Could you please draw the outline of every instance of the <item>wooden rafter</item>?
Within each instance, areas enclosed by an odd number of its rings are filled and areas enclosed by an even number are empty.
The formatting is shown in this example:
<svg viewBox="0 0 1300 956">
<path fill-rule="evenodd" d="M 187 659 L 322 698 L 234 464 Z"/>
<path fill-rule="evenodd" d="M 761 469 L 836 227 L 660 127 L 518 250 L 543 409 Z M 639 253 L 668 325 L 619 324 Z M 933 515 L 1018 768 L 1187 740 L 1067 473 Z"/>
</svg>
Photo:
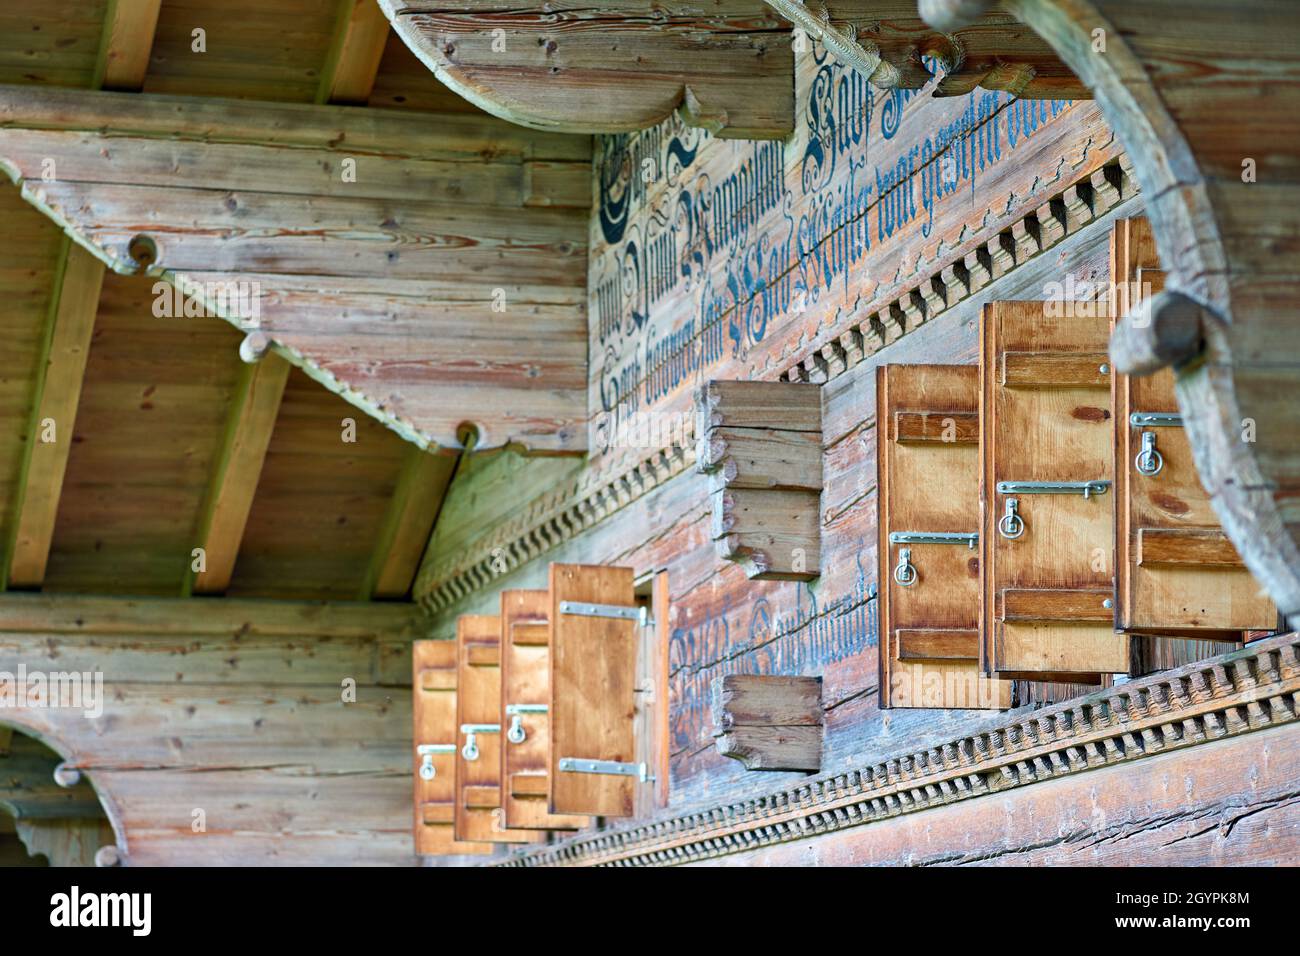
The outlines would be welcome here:
<svg viewBox="0 0 1300 956">
<path fill-rule="evenodd" d="M 364 104 L 370 96 L 388 38 L 389 24 L 382 11 L 373 0 L 340 0 L 340 10 L 329 58 L 322 73 L 316 103 Z"/>
<path fill-rule="evenodd" d="M 431 454 L 413 446 L 408 449 L 362 586 L 357 597 L 361 600 L 402 598 L 409 591 L 458 461 L 458 456 Z"/>
<path fill-rule="evenodd" d="M 587 396 L 586 257 L 590 195 L 590 140 L 526 131 L 479 115 L 442 115 L 435 124 L 422 115 L 372 109 L 14 87 L 0 89 L 0 165 L 21 187 L 22 194 L 120 273 L 146 273 L 174 282 L 216 314 L 243 328 L 245 317 L 230 300 L 260 307 L 260 327 L 277 351 L 317 381 L 419 446 L 458 446 L 457 429 L 469 416 L 486 448 L 514 445 L 547 454 L 584 451 Z M 131 250 L 144 222 L 156 250 L 143 262 Z M 57 156 L 58 179 L 43 178 L 44 160 Z"/>
<path fill-rule="evenodd" d="M 232 403 L 225 436 L 201 515 L 197 540 L 203 551 L 203 571 L 194 571 L 194 556 L 186 556 L 189 564 L 183 589 L 183 595 L 223 593 L 229 585 L 291 366 L 277 355 L 267 354 L 259 362 L 243 367 Z"/>
<path fill-rule="evenodd" d="M 105 16 L 104 33 L 96 68 L 94 86 L 110 90 L 137 91 L 142 85 L 146 74 L 162 0 L 110 0 Z"/>
<path fill-rule="evenodd" d="M 724 137 L 759 139 L 783 138 L 794 129 L 793 57 L 790 33 L 761 0 L 715 0 L 658 4 L 643 0 L 606 0 L 596 5 L 567 0 L 530 10 L 505 0 L 379 0 L 399 36 L 438 77 L 460 95 L 496 116 L 533 128 L 584 133 L 629 131 L 654 125 L 679 108 L 689 125 L 704 127 Z"/>
<path fill-rule="evenodd" d="M 26 457 L 22 465 L 11 540 L 5 553 L 6 563 L 0 585 L 23 588 L 38 588 L 44 579 L 73 432 L 104 273 L 104 265 L 87 250 L 65 238 L 60 257 L 27 431 Z"/>
</svg>

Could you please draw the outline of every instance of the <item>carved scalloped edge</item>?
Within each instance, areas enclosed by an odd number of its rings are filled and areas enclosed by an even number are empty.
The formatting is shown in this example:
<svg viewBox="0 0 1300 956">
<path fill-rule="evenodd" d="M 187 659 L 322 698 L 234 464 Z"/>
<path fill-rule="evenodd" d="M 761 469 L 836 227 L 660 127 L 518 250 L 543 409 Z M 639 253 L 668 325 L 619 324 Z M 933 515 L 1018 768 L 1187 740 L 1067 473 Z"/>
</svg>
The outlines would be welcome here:
<svg viewBox="0 0 1300 956">
<path fill-rule="evenodd" d="M 1231 652 L 1024 714 L 996 727 L 925 749 L 909 751 L 856 770 L 827 775 L 774 793 L 643 824 L 578 835 L 498 864 L 505 866 L 621 865 L 625 866 L 674 865 L 736 853 L 855 826 L 1234 736 L 1295 722 L 1300 711 L 1300 634 L 1289 633 L 1258 641 Z"/>
<path fill-rule="evenodd" d="M 1139 189 L 1126 154 L 1091 173 L 1088 178 L 1072 184 L 963 257 L 954 257 L 911 279 L 912 283 L 860 318 L 837 324 L 827 336 L 800 345 L 781 357 L 781 366 L 763 369 L 760 379 L 824 384 L 953 305 L 1080 230 L 1118 204 L 1136 195 Z M 664 448 L 620 471 L 621 460 L 546 494 L 518 516 L 491 531 L 437 583 L 422 594 L 417 581 L 417 599 L 428 613 L 436 614 L 592 526 L 695 463 L 694 444 Z"/>
</svg>

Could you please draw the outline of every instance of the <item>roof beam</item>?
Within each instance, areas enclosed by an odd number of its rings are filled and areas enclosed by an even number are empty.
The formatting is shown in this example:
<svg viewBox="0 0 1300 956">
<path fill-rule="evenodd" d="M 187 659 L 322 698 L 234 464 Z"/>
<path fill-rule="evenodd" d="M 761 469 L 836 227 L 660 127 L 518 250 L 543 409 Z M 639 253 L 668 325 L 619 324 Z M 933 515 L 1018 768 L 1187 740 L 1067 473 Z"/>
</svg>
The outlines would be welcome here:
<svg viewBox="0 0 1300 956">
<path fill-rule="evenodd" d="M 230 411 L 226 432 L 201 514 L 198 541 L 203 550 L 201 571 L 194 571 L 196 555 L 187 556 L 188 565 L 182 591 L 184 596 L 192 594 L 220 594 L 229 586 L 291 366 L 277 354 L 267 353 L 259 362 L 243 366 Z"/>
<path fill-rule="evenodd" d="M 458 456 L 431 454 L 413 446 L 407 450 L 397 485 L 392 496 L 366 575 L 358 594 L 358 600 L 403 598 L 410 589 L 458 461 Z"/>
<path fill-rule="evenodd" d="M 365 104 L 369 99 L 388 39 L 389 27 L 387 18 L 374 0 L 339 0 L 340 11 L 328 60 L 323 70 L 316 103 Z"/>
<path fill-rule="evenodd" d="M 73 432 L 104 273 L 104 264 L 87 250 L 65 238 L 56 272 L 56 277 L 26 435 L 28 443 L 21 470 L 12 536 L 5 554 L 4 574 L 0 575 L 0 587 L 38 588 L 44 579 Z"/>
<path fill-rule="evenodd" d="M 142 86 L 147 71 L 162 0 L 110 0 L 105 16 L 104 31 L 93 85 L 111 90 L 138 91 Z"/>
</svg>

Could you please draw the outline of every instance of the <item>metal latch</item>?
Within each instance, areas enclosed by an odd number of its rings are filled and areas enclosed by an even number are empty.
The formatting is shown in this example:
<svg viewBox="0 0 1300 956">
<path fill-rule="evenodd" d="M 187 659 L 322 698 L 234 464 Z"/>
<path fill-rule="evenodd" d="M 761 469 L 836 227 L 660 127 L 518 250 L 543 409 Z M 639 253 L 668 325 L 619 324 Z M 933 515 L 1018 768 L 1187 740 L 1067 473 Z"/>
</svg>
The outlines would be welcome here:
<svg viewBox="0 0 1300 956">
<path fill-rule="evenodd" d="M 460 729 L 461 733 L 467 735 L 467 740 L 461 751 L 462 757 L 468 761 L 474 761 L 478 759 L 479 753 L 476 737 L 480 734 L 500 733 L 500 724 L 461 724 Z"/>
<path fill-rule="evenodd" d="M 889 539 L 890 544 L 945 544 L 952 545 L 963 544 L 972 550 L 978 545 L 979 533 L 906 532 L 890 532 Z"/>
<path fill-rule="evenodd" d="M 636 763 L 601 760 L 591 760 L 583 758 L 561 757 L 558 763 L 558 771 L 635 777 L 642 783 L 653 782 L 655 778 L 648 773 L 648 765 L 644 762 Z"/>
<path fill-rule="evenodd" d="M 1156 448 L 1157 438 L 1154 432 L 1143 432 L 1141 436 L 1141 449 L 1134 461 L 1135 468 L 1142 476 L 1153 477 L 1163 469 L 1163 457 Z M 1182 416 L 1174 413 L 1159 413 L 1133 412 L 1128 419 L 1133 427 L 1181 427 L 1183 423 Z"/>
<path fill-rule="evenodd" d="M 1081 494 L 1086 499 L 1093 495 L 1099 495 L 1107 492 L 1111 484 L 1110 480 L 1092 480 L 1090 481 L 1068 482 L 1034 481 L 1030 482 L 1005 481 L 997 483 L 997 492 L 1003 494 Z"/>
<path fill-rule="evenodd" d="M 907 587 L 915 583 L 918 576 L 917 569 L 910 563 L 911 548 L 901 548 L 899 556 L 899 563 L 895 568 L 893 574 L 894 579 L 900 586 Z"/>
<path fill-rule="evenodd" d="M 436 777 L 436 771 L 432 759 L 435 754 L 453 754 L 457 748 L 454 744 L 430 744 L 418 745 L 417 752 L 420 756 L 419 775 L 422 780 L 431 781 Z"/>
<path fill-rule="evenodd" d="M 1025 529 L 1025 523 L 1018 513 L 1018 498 L 1007 498 L 1005 505 L 1005 513 L 999 521 L 998 526 L 999 533 L 1005 538 L 1014 539 L 1021 537 Z"/>
<path fill-rule="evenodd" d="M 507 740 L 514 744 L 522 744 L 526 739 L 526 733 L 522 724 L 522 715 L 529 714 L 543 714 L 548 713 L 549 709 L 548 705 L 542 704 L 507 704 L 504 713 L 512 718 L 511 723 L 506 734 Z"/>
<path fill-rule="evenodd" d="M 644 606 L 628 606 L 601 604 L 575 601 L 561 601 L 559 610 L 561 614 L 631 620 L 639 622 L 643 626 L 648 626 L 652 623 L 648 616 L 648 608 Z"/>
<path fill-rule="evenodd" d="M 1183 427 L 1182 415 L 1175 413 L 1134 412 L 1129 415 L 1130 425 L 1134 427 Z"/>
</svg>

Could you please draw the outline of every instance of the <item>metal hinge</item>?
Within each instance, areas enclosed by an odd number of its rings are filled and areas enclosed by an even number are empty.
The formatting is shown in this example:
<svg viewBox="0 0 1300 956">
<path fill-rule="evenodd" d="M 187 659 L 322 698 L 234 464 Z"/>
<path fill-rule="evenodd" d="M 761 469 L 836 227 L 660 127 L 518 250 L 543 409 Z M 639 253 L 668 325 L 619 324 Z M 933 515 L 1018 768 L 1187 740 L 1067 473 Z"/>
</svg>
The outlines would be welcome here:
<svg viewBox="0 0 1300 956">
<path fill-rule="evenodd" d="M 1108 480 L 1093 480 L 1089 481 L 1067 482 L 1035 481 L 1005 481 L 997 483 L 997 492 L 1003 494 L 1080 494 L 1085 498 L 1106 493 L 1112 483 Z"/>
<path fill-rule="evenodd" d="M 1176 413 L 1134 412 L 1129 415 L 1130 425 L 1134 427 L 1182 427 L 1184 423 L 1181 415 Z"/>
<path fill-rule="evenodd" d="M 563 772 L 611 775 L 636 777 L 641 782 L 653 782 L 655 778 L 649 774 L 646 762 L 637 763 L 597 760 L 591 760 L 583 758 L 561 757 L 558 763 L 558 769 Z"/>
<path fill-rule="evenodd" d="M 643 627 L 654 623 L 649 619 L 647 606 L 624 606 L 572 601 L 560 601 L 560 614 L 630 620 L 639 622 Z"/>
<path fill-rule="evenodd" d="M 965 545 L 972 550 L 978 545 L 979 533 L 904 532 L 890 532 L 889 539 L 890 544 L 928 544 Z"/>
</svg>

